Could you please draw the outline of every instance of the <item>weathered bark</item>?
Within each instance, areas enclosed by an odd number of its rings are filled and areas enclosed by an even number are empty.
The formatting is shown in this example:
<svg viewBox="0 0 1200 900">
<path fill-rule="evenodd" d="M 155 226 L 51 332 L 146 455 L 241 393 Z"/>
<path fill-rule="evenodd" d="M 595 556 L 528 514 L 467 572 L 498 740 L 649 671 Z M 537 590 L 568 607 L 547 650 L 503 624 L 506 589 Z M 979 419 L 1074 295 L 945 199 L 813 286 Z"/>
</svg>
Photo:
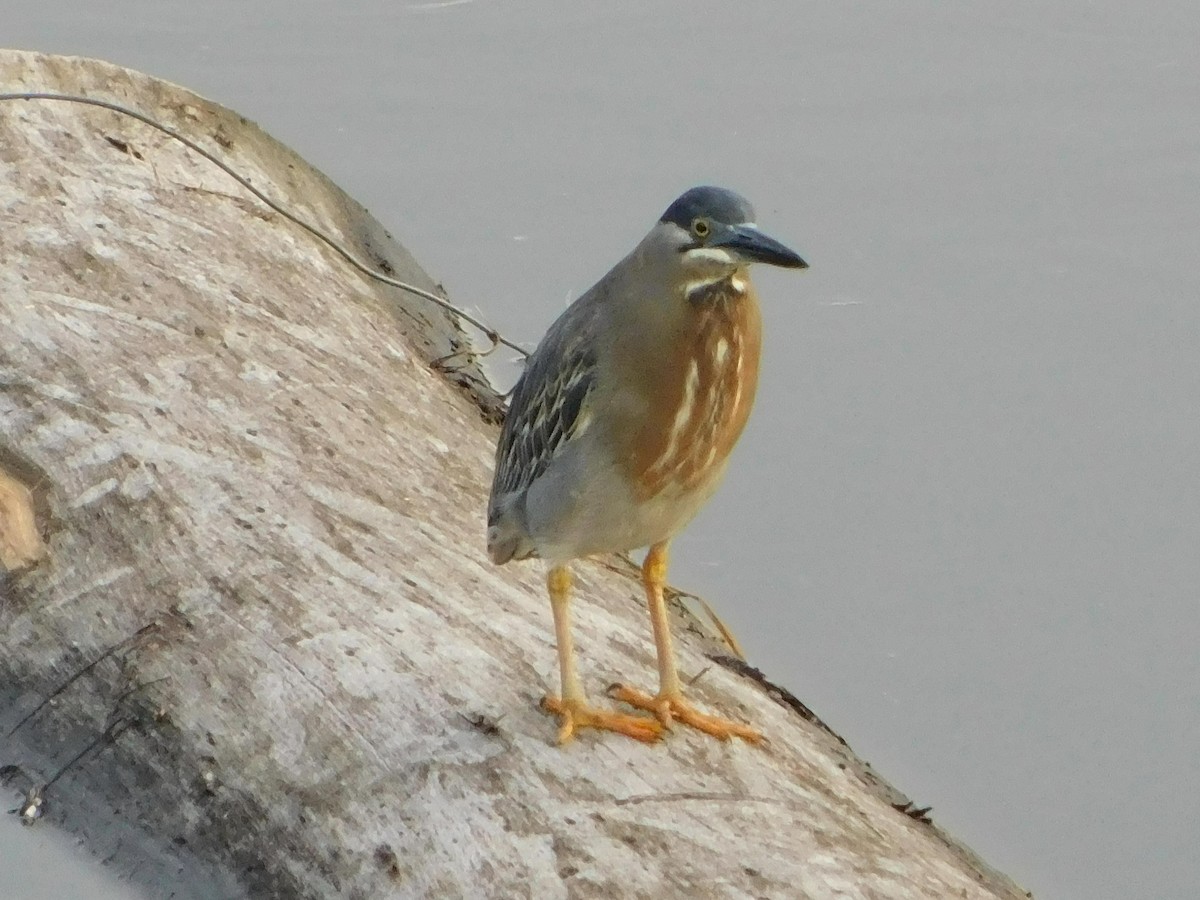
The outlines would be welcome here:
<svg viewBox="0 0 1200 900">
<path fill-rule="evenodd" d="M 8 574 L 0 584 L 0 736 L 0 750 L 18 787 L 47 779 L 106 729 L 109 736 L 49 788 L 47 817 L 83 834 L 91 847 L 160 892 L 168 882 L 177 896 L 814 897 L 1022 897 L 1026 895 L 932 826 L 893 808 L 904 801 L 797 702 L 727 659 L 690 616 L 679 610 L 681 666 L 701 704 L 760 724 L 770 741 L 761 748 L 676 731 L 659 747 L 591 733 L 562 749 L 536 700 L 557 682 L 550 618 L 538 564 L 491 567 L 481 544 L 495 427 L 480 410 L 496 402 L 470 366 L 449 378 L 430 362 L 462 347 L 457 324 L 430 303 L 369 280 L 174 140 L 111 112 L 63 102 L 0 103 L 0 542 Z M 401 278 L 434 290 L 429 279 L 355 202 L 250 123 L 182 89 L 99 62 L 8 52 L 0 55 L 2 90 L 51 90 L 107 97 L 152 114 L 213 149 L 262 188 Z M 576 633 L 590 690 L 622 677 L 652 687 L 655 661 L 638 584 L 616 569 L 589 563 L 579 568 Z"/>
</svg>

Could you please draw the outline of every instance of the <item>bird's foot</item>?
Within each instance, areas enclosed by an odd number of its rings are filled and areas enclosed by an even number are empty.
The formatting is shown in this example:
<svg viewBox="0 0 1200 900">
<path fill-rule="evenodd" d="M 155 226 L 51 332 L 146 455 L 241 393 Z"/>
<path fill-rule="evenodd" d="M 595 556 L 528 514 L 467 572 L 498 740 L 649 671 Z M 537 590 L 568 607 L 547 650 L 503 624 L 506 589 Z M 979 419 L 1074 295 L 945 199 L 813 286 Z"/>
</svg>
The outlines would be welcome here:
<svg viewBox="0 0 1200 900">
<path fill-rule="evenodd" d="M 663 726 L 670 727 L 673 722 L 677 721 L 722 740 L 738 737 L 754 744 L 762 740 L 761 732 L 745 724 L 700 712 L 679 693 L 662 693 L 652 696 L 624 684 L 614 684 L 608 690 L 608 695 L 617 700 L 654 713 Z"/>
<path fill-rule="evenodd" d="M 560 723 L 557 740 L 560 746 L 572 740 L 577 729 L 592 728 L 615 732 L 646 743 L 653 743 L 661 740 L 665 728 L 658 719 L 590 707 L 584 700 L 567 700 L 548 695 L 540 702 L 543 709 L 558 716 Z"/>
</svg>

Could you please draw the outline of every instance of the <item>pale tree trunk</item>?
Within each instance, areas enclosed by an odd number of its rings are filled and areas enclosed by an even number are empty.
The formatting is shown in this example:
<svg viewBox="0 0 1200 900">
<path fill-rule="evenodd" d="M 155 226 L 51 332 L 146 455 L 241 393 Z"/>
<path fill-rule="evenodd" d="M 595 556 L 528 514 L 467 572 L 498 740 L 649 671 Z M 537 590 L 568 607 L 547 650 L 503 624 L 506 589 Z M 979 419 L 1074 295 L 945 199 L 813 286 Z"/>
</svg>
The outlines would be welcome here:
<svg viewBox="0 0 1200 900">
<path fill-rule="evenodd" d="M 694 619 L 677 609 L 681 667 L 702 705 L 759 724 L 770 740 L 760 748 L 676 731 L 659 747 L 589 733 L 562 749 L 537 702 L 558 677 L 541 565 L 490 566 L 483 548 L 483 512 L 492 463 L 495 398 L 470 365 L 449 376 L 430 362 L 463 346 L 457 323 L 429 302 L 370 280 L 179 143 L 125 116 L 75 104 L 41 101 L 0 103 L 0 564 L 0 758 L 14 793 L 49 779 L 91 745 L 48 789 L 41 824 L 67 827 L 158 896 L 351 897 L 1024 897 L 1024 893 L 931 825 L 894 808 L 905 801 L 793 699 L 726 657 Z M 308 165 L 244 120 L 180 88 L 102 63 L 10 52 L 0 55 L 2 90 L 51 90 L 105 97 L 151 114 L 213 150 L 306 220 L 323 223 L 357 254 L 428 290 L 436 286 L 366 213 Z M 589 690 L 621 678 L 652 687 L 655 669 L 648 623 L 636 581 L 614 567 L 580 564 L 575 631 Z"/>
</svg>

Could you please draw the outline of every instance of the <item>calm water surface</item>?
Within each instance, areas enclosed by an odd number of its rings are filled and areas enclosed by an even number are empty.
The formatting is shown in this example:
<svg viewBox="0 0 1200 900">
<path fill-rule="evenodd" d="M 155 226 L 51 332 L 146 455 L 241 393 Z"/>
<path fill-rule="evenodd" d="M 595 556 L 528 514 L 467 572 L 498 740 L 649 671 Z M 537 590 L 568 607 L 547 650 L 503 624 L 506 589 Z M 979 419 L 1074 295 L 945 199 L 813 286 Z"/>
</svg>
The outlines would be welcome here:
<svg viewBox="0 0 1200 900">
<path fill-rule="evenodd" d="M 761 397 L 724 489 L 677 545 L 673 580 L 711 598 L 761 667 L 808 702 L 864 756 L 961 838 L 1040 897 L 1193 899 L 1200 879 L 1200 655 L 1200 420 L 1200 115 L 1200 7 L 1188 0 L 1142 6 L 1110 0 L 1048 4 L 840 3 L 729 3 L 375 2 L 74 3 L 48 0 L 6 14 L 3 41 L 23 48 L 98 56 L 184 84 L 262 123 L 373 210 L 457 299 L 531 347 L 558 311 L 626 252 L 682 188 L 706 181 L 734 186 L 757 203 L 761 225 L 799 250 L 813 266 L 806 274 L 760 273 L 767 332 Z M 33 851 L 9 821 L 0 821 L 4 884 L 22 897 L 100 896 L 98 887 L 63 894 L 64 865 L 10 867 Z"/>
</svg>

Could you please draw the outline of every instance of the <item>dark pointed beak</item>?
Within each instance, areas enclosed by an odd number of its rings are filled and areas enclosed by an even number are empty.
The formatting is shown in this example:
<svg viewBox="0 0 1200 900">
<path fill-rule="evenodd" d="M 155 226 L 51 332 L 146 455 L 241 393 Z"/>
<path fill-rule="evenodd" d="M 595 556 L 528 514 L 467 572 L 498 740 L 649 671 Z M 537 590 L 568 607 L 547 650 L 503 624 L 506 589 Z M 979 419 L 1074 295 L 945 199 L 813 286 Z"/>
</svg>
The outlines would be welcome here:
<svg viewBox="0 0 1200 900">
<path fill-rule="evenodd" d="M 733 253 L 747 262 L 760 262 L 787 268 L 807 268 L 808 264 L 794 251 L 750 225 L 729 226 L 724 233 L 709 242 L 709 246 L 722 248 Z"/>
</svg>

